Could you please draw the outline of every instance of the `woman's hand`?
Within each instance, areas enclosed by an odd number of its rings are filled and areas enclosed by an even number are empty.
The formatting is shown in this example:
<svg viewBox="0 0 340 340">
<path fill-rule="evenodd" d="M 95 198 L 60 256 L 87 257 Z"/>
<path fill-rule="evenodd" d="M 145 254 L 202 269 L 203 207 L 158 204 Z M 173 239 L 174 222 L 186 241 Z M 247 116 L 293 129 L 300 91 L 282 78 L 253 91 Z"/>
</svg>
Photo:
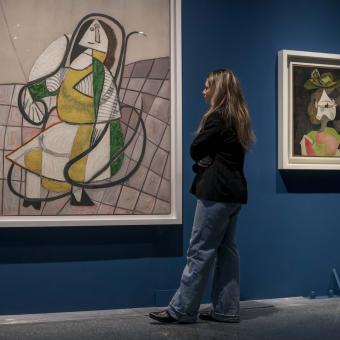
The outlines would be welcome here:
<svg viewBox="0 0 340 340">
<path fill-rule="evenodd" d="M 202 159 L 198 161 L 198 165 L 201 167 L 205 167 L 204 168 L 208 167 L 212 164 L 213 160 L 210 156 L 207 156 Z"/>
</svg>

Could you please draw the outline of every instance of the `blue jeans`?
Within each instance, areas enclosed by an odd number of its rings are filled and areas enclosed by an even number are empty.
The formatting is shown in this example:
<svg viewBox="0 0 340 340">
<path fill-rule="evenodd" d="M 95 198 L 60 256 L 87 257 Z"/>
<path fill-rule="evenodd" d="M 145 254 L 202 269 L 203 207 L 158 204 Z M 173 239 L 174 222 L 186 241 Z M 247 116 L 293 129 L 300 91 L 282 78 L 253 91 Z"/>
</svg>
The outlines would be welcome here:
<svg viewBox="0 0 340 340">
<path fill-rule="evenodd" d="M 201 300 L 208 278 L 210 271 L 214 264 L 212 295 L 212 306 L 211 315 L 214 319 L 221 320 L 239 318 L 239 302 L 240 298 L 239 275 L 239 255 L 235 239 L 236 222 L 241 205 L 237 203 L 230 203 L 216 202 L 204 200 L 198 200 L 194 220 L 191 238 L 187 256 L 187 263 L 184 269 L 179 287 L 172 299 L 167 309 L 170 315 L 181 322 L 196 322 Z"/>
</svg>

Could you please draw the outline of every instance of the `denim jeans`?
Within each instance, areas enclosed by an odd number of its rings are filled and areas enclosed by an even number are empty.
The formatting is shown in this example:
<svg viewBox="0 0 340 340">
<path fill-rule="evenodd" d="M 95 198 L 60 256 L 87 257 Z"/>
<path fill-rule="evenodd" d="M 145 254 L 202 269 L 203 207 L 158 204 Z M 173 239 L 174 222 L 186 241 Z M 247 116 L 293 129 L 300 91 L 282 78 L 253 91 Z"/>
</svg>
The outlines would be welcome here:
<svg viewBox="0 0 340 340">
<path fill-rule="evenodd" d="M 239 278 L 239 255 L 235 239 L 236 221 L 241 205 L 237 203 L 230 203 L 216 202 L 204 200 L 198 200 L 194 220 L 191 238 L 187 256 L 187 262 L 182 275 L 180 285 L 177 291 L 173 297 L 167 309 L 170 315 L 181 322 L 196 322 L 201 300 L 210 272 L 213 266 L 212 305 L 211 314 L 214 319 L 221 320 L 239 318 L 239 301 L 240 297 Z"/>
</svg>

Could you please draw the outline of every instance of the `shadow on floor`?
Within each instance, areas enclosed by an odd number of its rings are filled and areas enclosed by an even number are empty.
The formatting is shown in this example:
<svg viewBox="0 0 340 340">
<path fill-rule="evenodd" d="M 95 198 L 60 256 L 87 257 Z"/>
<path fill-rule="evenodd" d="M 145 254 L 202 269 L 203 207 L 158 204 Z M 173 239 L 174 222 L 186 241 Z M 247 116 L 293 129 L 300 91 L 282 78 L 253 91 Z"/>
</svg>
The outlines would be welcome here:
<svg viewBox="0 0 340 340">
<path fill-rule="evenodd" d="M 241 309 L 241 320 L 250 320 L 259 318 L 263 317 L 267 317 L 279 312 L 279 309 L 277 307 L 271 306 L 267 306 L 260 308 L 245 309 Z"/>
</svg>

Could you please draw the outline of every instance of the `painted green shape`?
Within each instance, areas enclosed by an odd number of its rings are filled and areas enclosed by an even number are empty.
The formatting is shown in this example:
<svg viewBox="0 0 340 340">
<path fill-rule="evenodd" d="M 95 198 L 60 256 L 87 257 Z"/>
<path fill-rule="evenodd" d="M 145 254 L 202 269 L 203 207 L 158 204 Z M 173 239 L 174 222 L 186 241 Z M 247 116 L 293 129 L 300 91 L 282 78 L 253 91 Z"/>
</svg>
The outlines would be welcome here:
<svg viewBox="0 0 340 340">
<path fill-rule="evenodd" d="M 94 58 L 93 59 L 93 84 L 94 102 L 94 106 L 96 114 L 97 115 L 99 107 L 100 99 L 102 92 L 104 81 L 105 74 L 104 69 L 104 65 L 98 60 Z"/>
<path fill-rule="evenodd" d="M 313 146 L 313 148 L 317 156 L 327 156 L 326 151 L 326 145 L 324 144 L 320 144 L 314 143 Z"/>
<path fill-rule="evenodd" d="M 340 140 L 340 134 L 333 128 L 326 127 L 324 131 L 328 134 L 334 137 L 339 140 Z"/>
<path fill-rule="evenodd" d="M 28 89 L 31 95 L 33 100 L 36 101 L 42 99 L 42 98 L 56 95 L 58 91 L 54 91 L 52 92 L 48 91 L 46 84 L 46 80 L 42 80 L 32 85 L 29 85 Z"/>
<path fill-rule="evenodd" d="M 314 144 L 316 141 L 316 136 L 318 132 L 319 131 L 310 131 L 307 135 L 313 142 Z"/>
<path fill-rule="evenodd" d="M 335 86 L 339 84 L 340 80 L 335 81 L 331 72 L 322 73 L 321 76 L 318 70 L 319 69 L 314 69 L 311 74 L 311 78 L 306 81 L 304 85 L 305 89 L 310 90 L 320 88 L 330 88 Z"/>
<path fill-rule="evenodd" d="M 119 150 L 124 146 L 124 139 L 119 119 L 118 119 L 110 123 L 110 157 L 112 158 L 116 153 Z M 123 163 L 124 156 L 123 152 L 115 161 L 111 163 L 111 176 L 113 176 L 121 167 Z"/>
<path fill-rule="evenodd" d="M 99 107 L 100 100 L 104 82 L 105 74 L 104 65 L 97 59 L 93 58 L 93 79 L 94 101 L 94 106 L 96 114 L 97 114 Z M 116 120 L 110 123 L 110 159 L 124 146 L 124 139 L 119 120 Z M 123 162 L 124 156 L 123 152 L 116 160 L 111 163 L 111 177 L 121 168 Z"/>
</svg>

